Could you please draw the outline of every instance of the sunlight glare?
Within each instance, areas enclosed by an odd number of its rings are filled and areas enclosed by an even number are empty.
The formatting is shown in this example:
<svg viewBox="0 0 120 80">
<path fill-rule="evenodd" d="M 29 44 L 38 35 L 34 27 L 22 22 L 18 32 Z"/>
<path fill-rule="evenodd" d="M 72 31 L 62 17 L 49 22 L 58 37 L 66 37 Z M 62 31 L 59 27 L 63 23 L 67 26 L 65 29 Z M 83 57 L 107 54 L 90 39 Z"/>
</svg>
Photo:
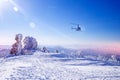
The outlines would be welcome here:
<svg viewBox="0 0 120 80">
<path fill-rule="evenodd" d="M 0 13 L 5 9 L 8 4 L 9 0 L 0 0 Z"/>
<path fill-rule="evenodd" d="M 13 10 L 16 12 L 18 12 L 18 8 L 17 7 L 13 7 Z"/>
<path fill-rule="evenodd" d="M 29 24 L 31 28 L 35 28 L 36 26 L 37 25 L 33 22 L 30 22 Z"/>
</svg>

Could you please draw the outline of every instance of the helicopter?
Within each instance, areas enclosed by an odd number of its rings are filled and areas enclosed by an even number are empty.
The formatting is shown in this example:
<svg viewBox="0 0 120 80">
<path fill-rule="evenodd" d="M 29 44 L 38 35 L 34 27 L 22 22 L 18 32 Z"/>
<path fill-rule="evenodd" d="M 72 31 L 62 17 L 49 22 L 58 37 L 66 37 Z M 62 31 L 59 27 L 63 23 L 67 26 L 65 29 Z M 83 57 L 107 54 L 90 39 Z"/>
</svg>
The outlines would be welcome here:
<svg viewBox="0 0 120 80">
<path fill-rule="evenodd" d="M 76 27 L 72 27 L 71 29 L 75 29 L 77 31 L 82 31 L 81 26 L 80 28 L 80 24 L 72 23 L 70 24 L 75 25 L 76 25 Z"/>
</svg>

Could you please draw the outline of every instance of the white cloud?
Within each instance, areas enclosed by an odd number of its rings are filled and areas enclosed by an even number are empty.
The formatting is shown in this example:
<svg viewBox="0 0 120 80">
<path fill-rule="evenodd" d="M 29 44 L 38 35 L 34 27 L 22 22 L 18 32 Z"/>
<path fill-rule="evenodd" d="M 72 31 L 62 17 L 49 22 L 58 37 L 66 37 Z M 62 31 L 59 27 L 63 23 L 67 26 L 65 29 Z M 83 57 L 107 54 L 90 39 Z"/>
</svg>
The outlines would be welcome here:
<svg viewBox="0 0 120 80">
<path fill-rule="evenodd" d="M 35 28 L 36 26 L 37 25 L 33 22 L 30 22 L 29 25 L 31 28 Z"/>
</svg>

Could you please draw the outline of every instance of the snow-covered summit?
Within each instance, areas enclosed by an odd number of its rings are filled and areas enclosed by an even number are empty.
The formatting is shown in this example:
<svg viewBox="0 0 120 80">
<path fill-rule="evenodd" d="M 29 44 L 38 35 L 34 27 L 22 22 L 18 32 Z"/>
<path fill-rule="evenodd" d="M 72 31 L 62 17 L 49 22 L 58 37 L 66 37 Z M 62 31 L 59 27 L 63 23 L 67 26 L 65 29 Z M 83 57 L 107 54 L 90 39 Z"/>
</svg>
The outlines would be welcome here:
<svg viewBox="0 0 120 80">
<path fill-rule="evenodd" d="M 120 66 L 113 66 L 105 65 L 105 63 L 98 61 L 86 60 L 88 59 L 83 58 L 79 58 L 75 59 L 71 58 L 67 58 L 64 54 L 58 53 L 48 53 L 36 52 L 32 55 L 25 55 L 10 57 L 3 59 L 2 57 L 0 60 L 0 80 L 119 80 L 120 78 Z"/>
</svg>

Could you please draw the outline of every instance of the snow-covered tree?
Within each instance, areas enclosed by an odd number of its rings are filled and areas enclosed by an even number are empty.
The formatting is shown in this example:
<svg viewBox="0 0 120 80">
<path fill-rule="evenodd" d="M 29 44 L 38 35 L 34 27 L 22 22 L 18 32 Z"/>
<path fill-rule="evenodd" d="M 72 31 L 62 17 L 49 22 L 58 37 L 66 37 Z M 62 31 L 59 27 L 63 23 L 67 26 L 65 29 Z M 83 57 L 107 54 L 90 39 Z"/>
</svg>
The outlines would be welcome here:
<svg viewBox="0 0 120 80">
<path fill-rule="evenodd" d="M 38 44 L 35 38 L 28 36 L 24 38 L 26 39 L 23 40 L 24 45 L 23 49 L 23 53 L 26 54 L 30 53 L 31 54 L 30 52 L 32 51 L 36 51 L 37 49 Z"/>
<path fill-rule="evenodd" d="M 14 54 L 17 55 L 21 54 L 22 50 L 22 43 L 21 42 L 22 38 L 22 34 L 16 34 L 15 39 L 17 41 L 13 44 L 11 49 L 10 54 Z"/>
<path fill-rule="evenodd" d="M 47 48 L 45 47 L 43 47 L 42 52 L 48 53 L 49 52 Z"/>
</svg>

